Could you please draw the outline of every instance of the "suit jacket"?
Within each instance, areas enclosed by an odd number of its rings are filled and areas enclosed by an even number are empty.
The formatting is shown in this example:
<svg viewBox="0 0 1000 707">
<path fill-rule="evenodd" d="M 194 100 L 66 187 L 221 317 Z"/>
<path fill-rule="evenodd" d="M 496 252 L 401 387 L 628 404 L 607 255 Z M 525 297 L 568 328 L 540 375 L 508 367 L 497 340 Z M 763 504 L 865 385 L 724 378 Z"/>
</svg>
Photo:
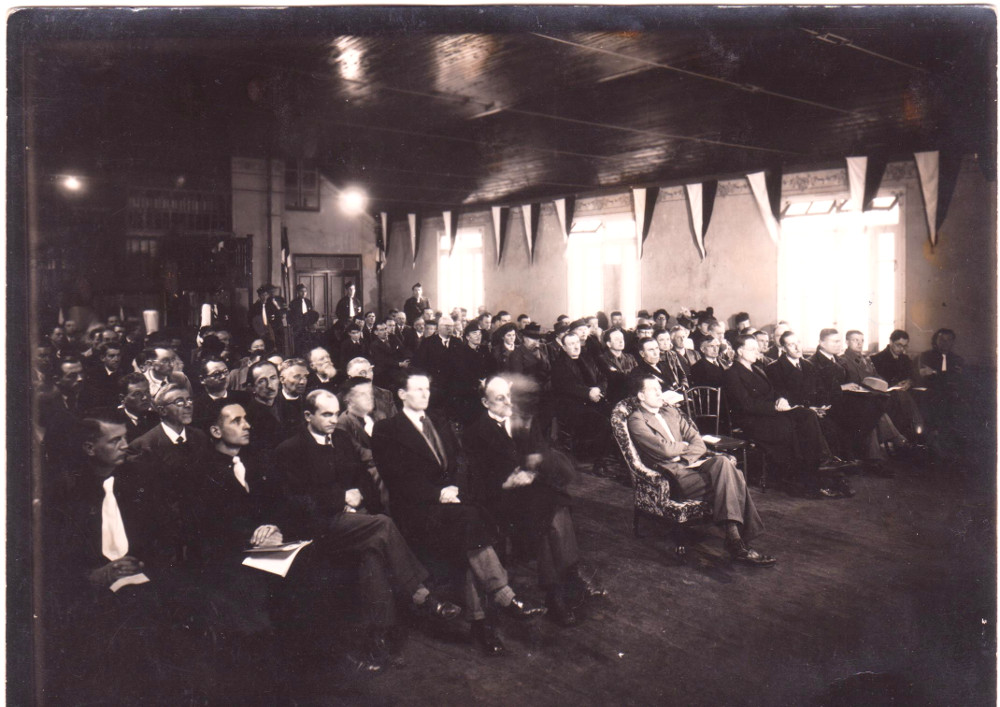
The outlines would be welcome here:
<svg viewBox="0 0 1000 707">
<path fill-rule="evenodd" d="M 184 453 L 187 458 L 197 458 L 203 456 L 209 449 L 208 437 L 204 432 L 190 425 L 185 427 L 185 436 L 188 442 L 184 445 L 174 444 L 167 435 L 163 428 L 162 424 L 157 424 L 144 434 L 132 441 L 129 446 L 131 452 L 135 455 L 150 455 L 154 458 L 162 459 L 181 448 L 185 448 L 189 450 Z"/>
<path fill-rule="evenodd" d="M 281 434 L 283 439 L 292 436 L 305 424 L 304 419 L 304 411 L 305 395 L 293 400 L 286 399 L 282 391 L 279 391 L 274 403 L 281 426 Z"/>
<path fill-rule="evenodd" d="M 269 463 L 277 445 L 285 439 L 284 429 L 274 406 L 278 405 L 277 400 L 269 407 L 252 398 L 246 409 L 247 419 L 251 426 L 249 452 L 253 456 L 260 458 L 265 465 Z"/>
<path fill-rule="evenodd" d="M 726 370 L 718 360 L 716 364 L 712 364 L 707 359 L 703 358 L 691 366 L 691 381 L 694 386 L 701 386 L 722 387 L 724 374 Z"/>
<path fill-rule="evenodd" d="M 617 359 L 607 348 L 597 359 L 596 363 L 601 372 L 607 380 L 607 394 L 609 403 L 613 405 L 628 396 L 628 376 L 637 366 L 636 360 L 631 354 L 623 352 Z"/>
<path fill-rule="evenodd" d="M 360 298 L 356 297 L 345 296 L 338 301 L 335 309 L 335 313 L 339 321 L 348 322 L 352 320 L 349 314 L 349 308 L 352 301 L 354 305 L 354 317 L 360 317 L 363 313 Z"/>
<path fill-rule="evenodd" d="M 153 410 L 143 415 L 137 417 L 137 421 L 133 423 L 130 417 L 126 416 L 126 439 L 130 444 L 136 439 L 149 431 L 159 424 L 159 417 Z"/>
<path fill-rule="evenodd" d="M 673 406 L 661 407 L 660 414 L 674 438 L 672 442 L 657 420 L 655 415 L 641 406 L 628 417 L 627 424 L 629 434 L 644 464 L 658 470 L 671 472 L 680 471 L 685 465 L 698 459 L 706 453 L 706 447 L 697 428 Z"/>
<path fill-rule="evenodd" d="M 847 373 L 847 380 L 854 383 L 861 384 L 865 377 L 878 377 L 877 371 L 871 359 L 865 354 L 858 354 L 849 349 L 839 358 L 840 365 L 844 368 Z"/>
<path fill-rule="evenodd" d="M 894 356 L 888 345 L 885 349 L 871 357 L 872 362 L 880 376 L 886 380 L 890 385 L 895 385 L 907 380 L 915 380 L 916 378 L 913 362 L 907 355 Z"/>
<path fill-rule="evenodd" d="M 798 368 L 783 353 L 777 361 L 767 366 L 766 373 L 774 388 L 777 397 L 784 397 L 791 405 L 814 406 L 831 404 L 833 397 L 833 391 L 827 388 L 828 383 L 819 376 L 814 365 L 804 358 L 800 358 Z"/>
<path fill-rule="evenodd" d="M 689 370 L 686 365 L 686 361 L 682 361 L 675 351 L 672 349 L 661 355 L 661 361 L 660 366 L 661 370 L 668 371 L 670 376 L 673 380 L 671 387 L 680 390 L 685 390 L 690 387 Z"/>
<path fill-rule="evenodd" d="M 552 372 L 552 390 L 556 399 L 564 404 L 574 404 L 597 405 L 590 400 L 589 393 L 590 389 L 596 387 L 600 389 L 602 393 L 607 393 L 607 380 L 592 361 L 582 355 L 574 361 L 564 352 L 554 362 Z"/>
<path fill-rule="evenodd" d="M 424 310 L 431 306 L 428 298 L 422 298 L 418 300 L 414 297 L 409 297 L 404 304 L 404 311 L 408 324 L 412 326 L 414 321 L 422 315 Z"/>
<path fill-rule="evenodd" d="M 281 527 L 296 538 L 323 537 L 331 521 L 342 513 L 345 505 L 345 494 L 348 489 L 360 488 L 362 465 L 354 454 L 350 438 L 342 429 L 333 431 L 333 445 L 319 445 L 307 429 L 303 429 L 277 446 L 274 457 L 278 486 L 285 504 Z"/>
<path fill-rule="evenodd" d="M 813 365 L 819 378 L 818 390 L 821 396 L 821 401 L 816 404 L 831 404 L 841 397 L 842 391 L 840 386 L 848 382 L 848 375 L 847 370 L 840 362 L 840 356 L 833 360 L 818 350 L 808 359 Z M 828 399 L 822 399 L 824 390 L 829 397 Z"/>
<path fill-rule="evenodd" d="M 396 389 L 396 376 L 399 369 L 399 363 L 398 352 L 389 340 L 384 342 L 376 337 L 370 342 L 368 358 L 375 368 L 374 375 L 376 384 L 383 388 Z"/>
<path fill-rule="evenodd" d="M 774 405 L 778 396 L 764 371 L 755 365 L 750 371 L 743 364 L 739 362 L 728 368 L 723 377 L 723 386 L 726 397 L 732 410 L 734 421 L 741 425 L 762 418 L 770 418 L 777 415 Z"/>
<path fill-rule="evenodd" d="M 336 428 L 346 433 L 346 440 L 350 440 L 350 450 L 368 476 L 362 475 L 359 479 L 359 489 L 363 496 L 365 508 L 372 513 L 382 513 L 386 512 L 379 495 L 378 483 L 381 479 L 374 461 L 371 444 L 371 437 L 365 428 L 364 419 L 356 416 L 345 410 L 338 419 Z M 371 415 L 374 420 L 374 410 Z"/>
<path fill-rule="evenodd" d="M 250 306 L 248 314 L 248 322 L 258 337 L 265 337 L 268 333 L 268 326 L 275 335 L 282 329 L 281 316 L 281 311 L 279 307 L 272 298 L 265 303 L 259 300 L 256 301 Z M 268 325 L 265 326 L 262 311 L 266 313 Z"/>
<path fill-rule="evenodd" d="M 643 360 L 639 359 L 636 366 L 630 374 L 630 378 L 634 379 L 638 378 L 651 376 L 657 379 L 661 386 L 661 390 L 665 391 L 671 389 L 674 384 L 674 378 L 664 364 L 659 364 L 659 371 L 655 370 L 652 366 Z"/>
<path fill-rule="evenodd" d="M 518 346 L 508 359 L 508 371 L 528 376 L 537 383 L 542 390 L 547 389 L 551 380 L 551 362 L 545 344 L 541 344 L 532 352 L 522 345 Z"/>
<path fill-rule="evenodd" d="M 307 298 L 296 297 L 290 302 L 287 316 L 288 322 L 294 332 L 300 331 L 303 325 L 304 314 L 302 308 L 303 301 L 306 306 L 306 311 L 313 311 L 313 304 L 311 300 Z"/>
<path fill-rule="evenodd" d="M 451 420 L 459 413 L 452 399 L 460 389 L 461 381 L 456 380 L 453 374 L 456 368 L 462 365 L 458 358 L 463 355 L 460 349 L 469 347 L 459 340 L 452 338 L 446 348 L 440 336 L 436 335 L 423 342 L 413 360 L 413 366 L 426 372 L 431 376 L 431 397 L 430 404 L 433 410 L 444 412 Z"/>
<path fill-rule="evenodd" d="M 348 362 L 357 357 L 363 357 L 367 358 L 369 355 L 368 348 L 363 340 L 356 343 L 347 338 L 340 345 L 336 362 L 340 368 L 346 368 Z"/>
</svg>

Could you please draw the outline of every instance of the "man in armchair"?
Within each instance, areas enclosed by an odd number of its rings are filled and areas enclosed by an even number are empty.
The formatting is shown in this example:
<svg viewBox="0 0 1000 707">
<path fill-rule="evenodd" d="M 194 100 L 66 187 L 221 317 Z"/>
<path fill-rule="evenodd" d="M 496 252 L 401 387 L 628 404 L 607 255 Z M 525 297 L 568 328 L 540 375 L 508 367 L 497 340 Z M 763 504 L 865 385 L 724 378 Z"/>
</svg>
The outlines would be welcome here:
<svg viewBox="0 0 1000 707">
<path fill-rule="evenodd" d="M 668 477 L 673 491 L 683 499 L 711 499 L 714 521 L 723 526 L 726 535 L 725 546 L 735 562 L 761 567 L 775 564 L 775 559 L 750 548 L 746 543 L 762 531 L 763 525 L 748 489 L 743 475 L 730 457 L 723 455 L 705 457 L 706 447 L 697 428 L 673 406 L 663 404 L 663 392 L 656 378 L 649 375 L 633 379 L 634 390 L 641 406 L 629 416 L 627 423 L 628 432 L 644 464 Z"/>
</svg>

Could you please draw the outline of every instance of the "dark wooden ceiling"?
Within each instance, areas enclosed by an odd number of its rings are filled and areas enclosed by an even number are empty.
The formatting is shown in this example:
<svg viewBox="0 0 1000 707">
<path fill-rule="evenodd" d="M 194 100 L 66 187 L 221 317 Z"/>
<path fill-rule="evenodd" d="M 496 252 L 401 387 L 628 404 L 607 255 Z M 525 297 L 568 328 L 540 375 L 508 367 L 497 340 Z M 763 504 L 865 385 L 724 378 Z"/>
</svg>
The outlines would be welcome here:
<svg viewBox="0 0 1000 707">
<path fill-rule="evenodd" d="M 987 7 L 913 8 L 346 8 L 125 13 L 118 11 L 34 11 L 14 17 L 11 44 L 26 51 L 10 66 L 23 72 L 30 121 L 48 169 L 189 168 L 234 154 L 314 159 L 335 183 L 363 185 L 373 198 L 372 209 L 399 212 L 505 204 L 743 173 L 748 170 L 840 164 L 847 154 L 876 154 L 891 158 L 927 149 L 996 155 L 996 19 Z"/>
</svg>

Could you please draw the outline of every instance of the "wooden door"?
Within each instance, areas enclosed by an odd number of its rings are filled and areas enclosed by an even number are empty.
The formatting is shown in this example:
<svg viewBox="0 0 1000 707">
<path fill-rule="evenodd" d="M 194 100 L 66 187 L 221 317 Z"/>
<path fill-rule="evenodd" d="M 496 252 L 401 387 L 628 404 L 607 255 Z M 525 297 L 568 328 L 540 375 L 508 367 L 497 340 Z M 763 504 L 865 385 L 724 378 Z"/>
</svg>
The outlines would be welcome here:
<svg viewBox="0 0 1000 707">
<path fill-rule="evenodd" d="M 334 317 L 337 302 L 344 296 L 344 284 L 349 281 L 355 283 L 357 295 L 360 298 L 363 291 L 361 279 L 361 258 L 357 255 L 293 255 L 293 267 L 296 284 L 304 284 L 307 289 L 307 296 L 312 300 L 314 309 L 320 314 L 319 326 L 323 328 L 329 327 Z M 368 303 L 362 302 L 363 308 Z"/>
</svg>

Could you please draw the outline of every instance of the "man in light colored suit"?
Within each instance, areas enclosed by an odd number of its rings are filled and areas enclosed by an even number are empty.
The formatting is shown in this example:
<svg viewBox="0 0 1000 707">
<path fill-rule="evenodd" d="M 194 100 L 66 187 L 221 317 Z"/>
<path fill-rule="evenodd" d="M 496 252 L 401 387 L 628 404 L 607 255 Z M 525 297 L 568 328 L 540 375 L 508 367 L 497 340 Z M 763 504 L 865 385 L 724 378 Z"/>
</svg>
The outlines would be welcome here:
<svg viewBox="0 0 1000 707">
<path fill-rule="evenodd" d="M 669 477 L 672 490 L 685 499 L 710 499 L 713 506 L 713 519 L 724 527 L 726 535 L 725 546 L 734 561 L 753 566 L 769 566 L 775 564 L 775 559 L 750 548 L 745 544 L 763 529 L 763 524 L 758 514 L 742 473 L 729 456 L 721 455 L 704 458 L 706 447 L 697 428 L 673 406 L 663 404 L 663 394 L 660 384 L 653 375 L 635 378 L 635 391 L 641 407 L 630 415 L 627 424 L 630 437 L 635 444 L 643 463 Z"/>
</svg>

